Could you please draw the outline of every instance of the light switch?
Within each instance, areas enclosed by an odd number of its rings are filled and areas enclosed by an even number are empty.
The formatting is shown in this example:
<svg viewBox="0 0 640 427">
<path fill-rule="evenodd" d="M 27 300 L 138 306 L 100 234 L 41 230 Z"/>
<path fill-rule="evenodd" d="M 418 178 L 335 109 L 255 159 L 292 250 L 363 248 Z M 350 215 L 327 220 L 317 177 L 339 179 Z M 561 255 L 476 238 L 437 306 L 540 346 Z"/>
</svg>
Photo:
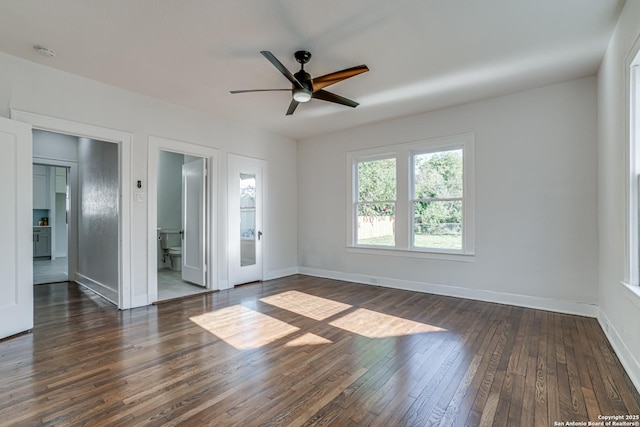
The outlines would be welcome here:
<svg viewBox="0 0 640 427">
<path fill-rule="evenodd" d="M 143 192 L 134 192 L 134 198 L 135 202 L 144 203 L 144 197 L 145 193 Z"/>
</svg>

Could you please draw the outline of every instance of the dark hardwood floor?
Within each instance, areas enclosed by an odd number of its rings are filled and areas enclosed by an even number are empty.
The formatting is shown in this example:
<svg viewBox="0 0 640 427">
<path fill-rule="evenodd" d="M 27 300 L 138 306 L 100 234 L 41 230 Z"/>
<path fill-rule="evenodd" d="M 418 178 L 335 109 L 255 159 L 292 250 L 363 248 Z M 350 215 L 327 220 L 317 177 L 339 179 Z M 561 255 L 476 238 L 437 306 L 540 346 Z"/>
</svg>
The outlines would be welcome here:
<svg viewBox="0 0 640 427">
<path fill-rule="evenodd" d="M 393 426 L 451 425 L 554 426 L 554 422 L 598 421 L 598 415 L 640 415 L 639 397 L 595 319 L 301 276 L 286 278 L 159 305 L 122 311 L 73 283 L 35 286 L 36 323 L 33 332 L 0 342 L 0 425 L 61 425 L 118 426 L 155 425 L 274 426 L 278 425 Z"/>
</svg>

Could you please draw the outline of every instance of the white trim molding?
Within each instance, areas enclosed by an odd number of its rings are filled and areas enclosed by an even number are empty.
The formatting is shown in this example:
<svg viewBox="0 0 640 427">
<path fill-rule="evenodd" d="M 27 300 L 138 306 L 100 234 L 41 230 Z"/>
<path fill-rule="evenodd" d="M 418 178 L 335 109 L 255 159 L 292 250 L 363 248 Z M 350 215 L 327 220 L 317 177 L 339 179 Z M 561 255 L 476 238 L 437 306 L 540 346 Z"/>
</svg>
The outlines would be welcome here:
<svg viewBox="0 0 640 427">
<path fill-rule="evenodd" d="M 638 121 L 640 114 L 640 100 L 639 96 L 640 90 L 640 36 L 635 42 L 625 59 L 625 139 L 626 143 L 625 152 L 625 214 L 624 227 L 625 235 L 624 282 L 636 287 L 640 283 L 640 240 L 639 236 L 640 220 L 640 129 Z"/>
<path fill-rule="evenodd" d="M 604 311 L 600 308 L 597 318 L 604 333 L 626 372 L 637 390 L 640 392 L 640 361 L 628 347 Z"/>
<path fill-rule="evenodd" d="M 119 158 L 120 189 L 119 230 L 119 277 L 117 305 L 119 309 L 128 309 L 132 307 L 132 270 L 131 266 L 132 250 L 131 234 L 132 226 L 132 195 L 131 191 L 132 185 L 131 177 L 133 134 L 128 132 L 39 114 L 12 109 L 11 114 L 12 119 L 31 124 L 34 129 L 49 131 L 104 141 L 118 144 Z"/>
<path fill-rule="evenodd" d="M 263 280 L 265 281 L 270 280 L 277 279 L 297 274 L 299 273 L 299 269 L 296 267 L 291 267 L 293 268 L 288 268 L 277 270 L 265 272 Z"/>
<path fill-rule="evenodd" d="M 84 287 L 101 296 L 111 302 L 117 305 L 118 294 L 117 296 L 117 291 L 108 286 L 104 284 L 94 280 L 82 274 L 78 273 L 76 275 L 76 282 Z"/>
<path fill-rule="evenodd" d="M 523 295 L 505 293 L 479 289 L 473 289 L 456 286 L 445 285 L 396 279 L 392 278 L 340 272 L 313 268 L 299 267 L 299 273 L 312 276 L 385 287 L 441 295 L 516 306 L 595 318 L 598 314 L 598 306 L 586 303 Z"/>
</svg>

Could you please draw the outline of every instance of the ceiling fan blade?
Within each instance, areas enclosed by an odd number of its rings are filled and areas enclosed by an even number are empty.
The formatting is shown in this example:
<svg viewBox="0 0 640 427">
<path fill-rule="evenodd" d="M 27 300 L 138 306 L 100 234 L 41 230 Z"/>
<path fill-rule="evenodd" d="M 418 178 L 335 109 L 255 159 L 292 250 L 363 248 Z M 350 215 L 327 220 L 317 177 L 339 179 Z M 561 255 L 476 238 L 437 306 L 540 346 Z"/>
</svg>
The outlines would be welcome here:
<svg viewBox="0 0 640 427">
<path fill-rule="evenodd" d="M 297 80 L 293 75 L 271 52 L 267 51 L 260 51 L 260 53 L 286 77 L 295 87 L 299 88 L 303 88 L 302 83 Z"/>
<path fill-rule="evenodd" d="M 288 109 L 286 113 L 286 115 L 292 115 L 296 109 L 299 104 L 299 102 L 293 99 L 292 100 Z"/>
<path fill-rule="evenodd" d="M 257 89 L 253 90 L 233 90 L 229 92 L 232 94 L 244 93 L 255 92 L 260 92 L 279 91 L 291 91 L 291 89 Z"/>
<path fill-rule="evenodd" d="M 366 65 L 362 64 L 363 65 L 356 66 L 332 73 L 318 77 L 312 79 L 312 85 L 314 91 L 320 90 L 328 86 L 349 78 L 362 73 L 369 71 L 369 69 Z"/>
<path fill-rule="evenodd" d="M 313 98 L 319 99 L 340 104 L 351 107 L 356 108 L 359 104 L 359 103 L 341 96 L 335 94 L 324 90 L 320 90 L 313 92 L 312 97 Z"/>
</svg>

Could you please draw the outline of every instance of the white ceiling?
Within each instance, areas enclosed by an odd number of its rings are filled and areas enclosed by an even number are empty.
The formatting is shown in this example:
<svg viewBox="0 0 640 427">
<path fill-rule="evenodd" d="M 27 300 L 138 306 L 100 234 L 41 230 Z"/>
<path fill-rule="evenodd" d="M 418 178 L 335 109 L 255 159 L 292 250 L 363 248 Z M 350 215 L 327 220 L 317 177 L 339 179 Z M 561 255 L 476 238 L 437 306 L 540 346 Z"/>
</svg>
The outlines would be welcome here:
<svg viewBox="0 0 640 427">
<path fill-rule="evenodd" d="M 624 0 L 315 0 L 55 0 L 1 0 L 0 5 L 0 51 L 46 65 L 206 113 L 244 123 L 296 139 L 300 139 L 387 119 L 405 116 L 596 73 Z M 231 89 L 287 88 L 291 85 L 258 51 L 270 50 L 292 73 L 300 69 L 292 54 L 304 48 L 314 56 L 305 68 L 314 77 L 364 63 L 372 70 L 326 89 L 361 103 L 356 109 L 316 100 L 300 105 L 293 116 L 284 117 L 292 95 L 287 92 L 228 94 Z M 44 45 L 57 51 L 55 59 L 40 56 L 32 45 Z"/>
</svg>

